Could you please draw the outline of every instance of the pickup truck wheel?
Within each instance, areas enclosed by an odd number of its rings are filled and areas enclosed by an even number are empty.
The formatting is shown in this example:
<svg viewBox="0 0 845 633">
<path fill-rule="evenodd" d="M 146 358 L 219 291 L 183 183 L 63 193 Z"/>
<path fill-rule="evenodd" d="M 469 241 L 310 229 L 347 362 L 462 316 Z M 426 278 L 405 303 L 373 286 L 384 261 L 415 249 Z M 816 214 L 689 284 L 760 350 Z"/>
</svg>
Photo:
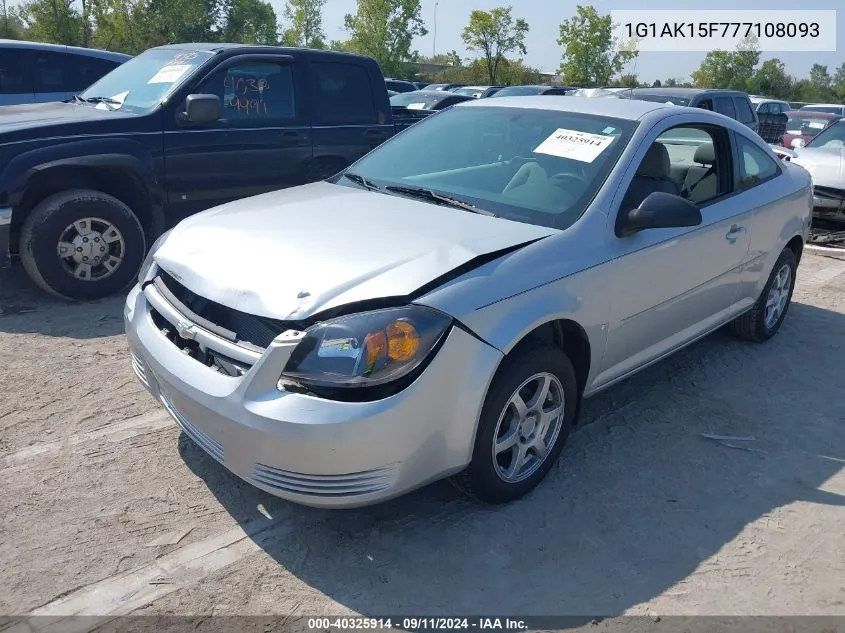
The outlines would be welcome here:
<svg viewBox="0 0 845 633">
<path fill-rule="evenodd" d="M 123 290 L 133 282 L 143 260 L 146 246 L 144 233 L 139 221 L 130 208 L 116 198 L 98 191 L 80 189 L 61 192 L 48 197 L 36 206 L 24 221 L 20 242 L 21 261 L 28 275 L 42 289 L 62 299 L 75 300 L 89 300 L 101 298 Z"/>
<path fill-rule="evenodd" d="M 756 342 L 763 342 L 774 336 L 780 328 L 785 317 L 792 298 L 796 276 L 797 264 L 794 252 L 790 248 L 785 248 L 780 255 L 761 294 L 751 309 L 730 323 L 730 328 L 734 334 L 745 340 Z"/>
<path fill-rule="evenodd" d="M 522 497 L 538 485 L 553 466 L 563 448 L 576 416 L 579 394 L 575 372 L 571 362 L 563 350 L 555 346 L 533 347 L 506 360 L 492 382 L 482 409 L 471 461 L 465 470 L 452 478 L 452 483 L 463 492 L 481 501 L 493 504 L 505 503 Z"/>
</svg>

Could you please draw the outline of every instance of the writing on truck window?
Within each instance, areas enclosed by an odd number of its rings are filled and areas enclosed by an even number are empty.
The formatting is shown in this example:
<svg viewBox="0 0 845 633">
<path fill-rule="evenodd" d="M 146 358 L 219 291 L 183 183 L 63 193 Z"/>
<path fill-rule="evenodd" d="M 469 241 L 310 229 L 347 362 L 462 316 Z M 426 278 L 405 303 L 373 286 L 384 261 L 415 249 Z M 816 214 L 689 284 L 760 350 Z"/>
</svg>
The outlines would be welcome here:
<svg viewBox="0 0 845 633">
<path fill-rule="evenodd" d="M 270 114 L 265 96 L 270 89 L 269 79 L 263 77 L 227 74 L 224 78 L 224 90 L 226 106 L 246 115 L 254 114 L 259 115 L 265 115 Z"/>
</svg>

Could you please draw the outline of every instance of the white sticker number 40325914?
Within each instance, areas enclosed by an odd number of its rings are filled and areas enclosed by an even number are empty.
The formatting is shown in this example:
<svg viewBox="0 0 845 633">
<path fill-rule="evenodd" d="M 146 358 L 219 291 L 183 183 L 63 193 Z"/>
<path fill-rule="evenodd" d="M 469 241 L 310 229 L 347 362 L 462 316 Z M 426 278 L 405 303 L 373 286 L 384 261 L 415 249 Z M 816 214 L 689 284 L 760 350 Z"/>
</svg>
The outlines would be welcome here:
<svg viewBox="0 0 845 633">
<path fill-rule="evenodd" d="M 614 141 L 615 137 L 588 133 L 560 128 L 553 133 L 538 146 L 533 152 L 591 163 Z"/>
</svg>

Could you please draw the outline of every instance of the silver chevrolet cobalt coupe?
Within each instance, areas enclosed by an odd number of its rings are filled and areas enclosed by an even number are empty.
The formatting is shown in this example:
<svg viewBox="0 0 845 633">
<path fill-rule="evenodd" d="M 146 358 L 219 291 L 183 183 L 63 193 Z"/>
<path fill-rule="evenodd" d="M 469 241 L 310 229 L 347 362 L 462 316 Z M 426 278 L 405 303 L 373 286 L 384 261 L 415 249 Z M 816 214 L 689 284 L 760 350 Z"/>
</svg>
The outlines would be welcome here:
<svg viewBox="0 0 845 633">
<path fill-rule="evenodd" d="M 537 486 L 555 463 L 576 420 L 581 401 L 728 323 L 741 338 L 764 342 L 779 330 L 787 312 L 811 216 L 811 180 L 803 168 L 779 161 L 764 141 L 742 124 L 713 112 L 650 102 L 550 97 L 513 97 L 464 103 L 420 121 L 330 180 L 237 201 L 186 219 L 154 244 L 125 308 L 126 330 L 136 374 L 194 442 L 238 476 L 273 495 L 311 506 L 346 507 L 373 504 L 450 475 L 465 492 L 491 504 L 515 500 Z"/>
</svg>

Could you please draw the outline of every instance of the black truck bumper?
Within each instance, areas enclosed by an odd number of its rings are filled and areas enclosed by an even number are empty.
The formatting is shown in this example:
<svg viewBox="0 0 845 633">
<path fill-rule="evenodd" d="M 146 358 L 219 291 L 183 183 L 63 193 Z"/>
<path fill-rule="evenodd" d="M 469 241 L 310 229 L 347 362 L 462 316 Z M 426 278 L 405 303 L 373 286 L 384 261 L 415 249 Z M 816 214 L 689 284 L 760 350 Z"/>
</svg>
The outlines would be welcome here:
<svg viewBox="0 0 845 633">
<path fill-rule="evenodd" d="M 10 207 L 4 207 L 0 206 L 0 268 L 4 268 L 10 266 L 10 257 L 9 253 L 12 210 Z"/>
</svg>

